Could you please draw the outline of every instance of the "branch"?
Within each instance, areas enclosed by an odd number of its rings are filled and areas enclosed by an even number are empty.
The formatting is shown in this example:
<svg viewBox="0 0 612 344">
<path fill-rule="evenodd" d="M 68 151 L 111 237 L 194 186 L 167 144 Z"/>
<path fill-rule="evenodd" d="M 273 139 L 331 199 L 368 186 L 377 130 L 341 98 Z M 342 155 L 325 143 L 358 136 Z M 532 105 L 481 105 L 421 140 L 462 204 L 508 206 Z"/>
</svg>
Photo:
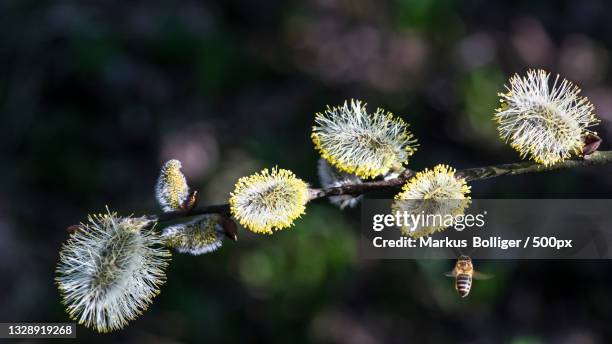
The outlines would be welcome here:
<svg viewBox="0 0 612 344">
<path fill-rule="evenodd" d="M 597 151 L 592 154 L 582 157 L 573 158 L 551 166 L 544 166 L 530 161 L 474 168 L 464 169 L 457 171 L 457 176 L 465 178 L 468 181 L 478 181 L 508 175 L 518 175 L 528 173 L 535 173 L 562 169 L 584 167 L 600 165 L 612 164 L 612 151 Z M 310 189 L 310 200 L 341 195 L 358 195 L 377 190 L 387 190 L 399 188 L 407 182 L 410 177 L 414 176 L 415 172 L 407 169 L 399 177 L 385 180 L 372 181 L 336 187 L 322 188 L 314 188 Z M 230 216 L 230 211 L 229 204 L 222 204 L 195 208 L 190 211 L 177 211 L 149 216 L 160 222 L 176 220 L 185 217 L 206 214 L 220 214 L 226 216 Z"/>
<path fill-rule="evenodd" d="M 463 177 L 468 181 L 475 181 L 508 175 L 516 175 L 549 171 L 572 168 L 611 164 L 612 162 L 612 151 L 597 151 L 590 155 L 567 160 L 551 166 L 544 166 L 530 161 L 476 168 L 465 169 L 458 171 L 458 175 Z"/>
</svg>

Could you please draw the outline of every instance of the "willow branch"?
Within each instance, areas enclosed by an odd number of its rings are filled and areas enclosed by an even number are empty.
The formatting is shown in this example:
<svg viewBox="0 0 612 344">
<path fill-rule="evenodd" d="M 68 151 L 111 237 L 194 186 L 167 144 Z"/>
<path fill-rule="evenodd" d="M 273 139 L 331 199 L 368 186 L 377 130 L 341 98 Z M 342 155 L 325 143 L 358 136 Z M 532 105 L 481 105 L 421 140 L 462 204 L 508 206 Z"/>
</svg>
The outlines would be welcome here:
<svg viewBox="0 0 612 344">
<path fill-rule="evenodd" d="M 554 170 L 612 164 L 612 151 L 597 151 L 592 154 L 585 157 L 579 157 L 572 159 L 550 166 L 545 166 L 529 161 L 481 167 L 458 170 L 456 175 L 465 178 L 468 182 L 482 180 L 509 175 L 517 175 L 529 173 L 536 173 Z M 407 182 L 407 180 L 415 174 L 413 170 L 405 170 L 402 174 L 395 178 L 390 179 L 365 182 L 357 184 L 345 185 L 337 187 L 321 188 L 314 188 L 310 189 L 310 200 L 314 200 L 331 196 L 348 195 L 358 195 L 377 190 L 384 190 L 397 189 Z M 230 211 L 229 204 L 223 204 L 198 207 L 188 211 L 176 211 L 150 216 L 160 222 L 176 220 L 185 217 L 206 214 L 220 214 L 226 216 L 230 216 Z"/>
</svg>

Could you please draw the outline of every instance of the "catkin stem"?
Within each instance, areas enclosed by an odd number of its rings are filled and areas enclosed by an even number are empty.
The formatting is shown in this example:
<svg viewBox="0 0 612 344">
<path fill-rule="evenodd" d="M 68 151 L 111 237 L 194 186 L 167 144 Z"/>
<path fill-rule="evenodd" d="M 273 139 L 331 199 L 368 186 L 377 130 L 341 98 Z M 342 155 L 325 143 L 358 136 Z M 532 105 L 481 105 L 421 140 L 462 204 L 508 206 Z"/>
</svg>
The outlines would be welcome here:
<svg viewBox="0 0 612 344">
<path fill-rule="evenodd" d="M 530 173 L 536 173 L 561 169 L 584 167 L 600 165 L 612 164 L 612 151 L 597 151 L 590 155 L 567 160 L 551 166 L 545 166 L 529 161 L 506 164 L 473 168 L 458 170 L 457 175 L 465 178 L 468 182 L 488 179 L 508 175 L 516 175 Z M 377 190 L 384 190 L 397 189 L 407 182 L 408 179 L 414 175 L 413 170 L 405 170 L 403 174 L 395 178 L 384 180 L 365 182 L 337 187 L 323 188 L 314 188 L 310 189 L 310 200 L 340 195 L 357 195 Z M 188 212 L 182 211 L 177 211 L 149 216 L 160 222 L 177 220 L 183 217 L 214 213 L 229 216 L 230 212 L 229 204 L 222 204 L 199 207 L 195 208 Z"/>
</svg>

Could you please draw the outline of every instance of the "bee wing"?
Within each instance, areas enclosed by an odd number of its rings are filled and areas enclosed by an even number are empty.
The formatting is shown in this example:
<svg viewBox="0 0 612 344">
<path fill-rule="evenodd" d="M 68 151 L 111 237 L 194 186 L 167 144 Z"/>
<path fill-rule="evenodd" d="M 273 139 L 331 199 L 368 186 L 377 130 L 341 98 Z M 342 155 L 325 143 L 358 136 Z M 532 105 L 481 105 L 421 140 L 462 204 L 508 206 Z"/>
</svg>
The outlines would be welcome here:
<svg viewBox="0 0 612 344">
<path fill-rule="evenodd" d="M 443 274 L 448 277 L 453 277 L 453 278 L 457 276 L 455 275 L 457 275 L 455 270 L 451 270 L 453 271 L 450 271 Z"/>
<path fill-rule="evenodd" d="M 476 271 L 473 271 L 473 275 L 471 276 L 475 279 L 482 280 L 490 279 L 493 278 L 493 275 Z"/>
</svg>

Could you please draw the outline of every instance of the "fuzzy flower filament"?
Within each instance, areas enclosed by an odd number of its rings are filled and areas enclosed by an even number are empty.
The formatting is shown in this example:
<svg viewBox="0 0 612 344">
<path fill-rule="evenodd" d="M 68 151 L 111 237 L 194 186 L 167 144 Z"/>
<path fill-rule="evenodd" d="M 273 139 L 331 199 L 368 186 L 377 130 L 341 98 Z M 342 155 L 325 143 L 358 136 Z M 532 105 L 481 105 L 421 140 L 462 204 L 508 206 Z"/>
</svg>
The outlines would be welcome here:
<svg viewBox="0 0 612 344">
<path fill-rule="evenodd" d="M 526 77 L 514 76 L 510 79 L 510 86 L 506 86 L 508 92 L 499 94 L 501 107 L 496 110 L 495 119 L 498 123 L 498 129 L 501 138 L 519 152 L 522 157 L 529 157 L 539 163 L 549 166 L 581 153 L 584 146 L 584 136 L 592 132 L 586 128 L 596 125 L 599 121 L 593 113 L 594 108 L 587 98 L 579 95 L 581 90 L 576 85 L 564 79 L 560 82 L 558 74 L 551 85 L 549 81 L 550 74 L 543 70 L 529 70 Z"/>
<path fill-rule="evenodd" d="M 231 194 L 229 202 L 232 215 L 246 228 L 256 233 L 263 233 L 272 234 L 272 230 L 280 230 L 291 226 L 294 220 L 301 216 L 305 211 L 305 206 L 309 198 L 309 193 L 307 184 L 296 176 L 289 170 L 274 168 L 271 170 L 265 169 L 258 173 L 245 177 L 240 178 L 236 184 L 235 189 Z"/>
<path fill-rule="evenodd" d="M 161 238 L 150 229 L 151 221 L 144 218 L 120 217 L 111 212 L 107 214 L 89 216 L 89 222 L 80 226 L 63 246 L 60 252 L 60 260 L 56 271 L 58 276 L 56 280 L 65 305 L 71 318 L 100 332 L 106 332 L 123 328 L 129 321 L 134 319 L 144 311 L 159 292 L 159 288 L 165 281 L 164 271 L 168 263 L 170 252 L 163 248 Z"/>
<path fill-rule="evenodd" d="M 389 112 L 379 109 L 374 114 L 368 114 L 364 105 L 359 101 L 351 100 L 350 105 L 346 102 L 340 107 L 329 108 L 323 113 L 317 113 L 315 119 L 316 124 L 313 128 L 311 136 L 316 149 L 320 152 L 321 156 L 333 166 L 344 172 L 356 175 L 363 178 L 372 178 L 393 171 L 400 171 L 403 165 L 408 163 L 408 159 L 416 150 L 416 141 L 408 130 L 408 125 L 400 118 L 395 117 Z"/>
</svg>

